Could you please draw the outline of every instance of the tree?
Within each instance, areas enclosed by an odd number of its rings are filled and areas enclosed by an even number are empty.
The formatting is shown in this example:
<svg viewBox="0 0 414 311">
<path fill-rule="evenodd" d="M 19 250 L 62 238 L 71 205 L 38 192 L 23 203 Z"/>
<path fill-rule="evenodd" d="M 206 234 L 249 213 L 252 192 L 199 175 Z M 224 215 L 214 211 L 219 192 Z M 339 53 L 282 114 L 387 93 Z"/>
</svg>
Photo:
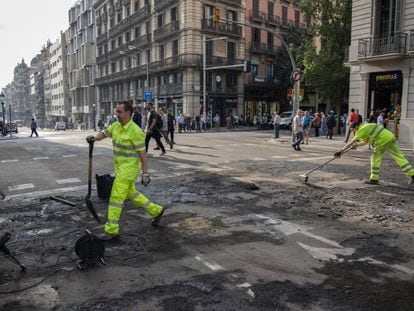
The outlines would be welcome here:
<svg viewBox="0 0 414 311">
<path fill-rule="evenodd" d="M 306 44 L 303 55 L 302 62 L 307 82 L 317 89 L 322 99 L 336 103 L 343 103 L 349 91 L 349 69 L 343 65 L 346 49 L 350 44 L 351 28 L 352 0 L 302 0 L 300 6 L 304 13 L 307 20 L 311 20 L 315 22 L 314 28 L 315 32 L 321 39 L 321 49 L 318 54 L 313 44 Z"/>
</svg>

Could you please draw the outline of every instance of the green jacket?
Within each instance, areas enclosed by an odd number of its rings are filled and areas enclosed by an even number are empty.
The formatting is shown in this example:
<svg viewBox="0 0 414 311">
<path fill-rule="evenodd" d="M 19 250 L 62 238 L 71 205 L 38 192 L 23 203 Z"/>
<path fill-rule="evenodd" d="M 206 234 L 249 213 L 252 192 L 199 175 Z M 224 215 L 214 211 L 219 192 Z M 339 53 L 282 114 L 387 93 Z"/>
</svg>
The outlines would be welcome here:
<svg viewBox="0 0 414 311">
<path fill-rule="evenodd" d="M 374 146 L 383 146 L 396 139 L 393 133 L 385 128 L 381 125 L 376 124 L 372 123 L 368 123 L 361 126 L 357 131 L 354 138 L 356 140 L 361 140 L 370 144 Z"/>
</svg>

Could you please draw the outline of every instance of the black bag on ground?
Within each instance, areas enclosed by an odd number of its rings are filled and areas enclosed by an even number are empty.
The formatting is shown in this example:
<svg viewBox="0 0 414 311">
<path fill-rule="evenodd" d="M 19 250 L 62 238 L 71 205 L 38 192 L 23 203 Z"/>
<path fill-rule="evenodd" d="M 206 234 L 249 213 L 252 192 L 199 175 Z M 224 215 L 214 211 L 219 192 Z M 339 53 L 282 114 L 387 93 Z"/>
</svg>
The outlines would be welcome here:
<svg viewBox="0 0 414 311">
<path fill-rule="evenodd" d="M 97 196 L 101 198 L 109 198 L 110 196 L 113 183 L 115 177 L 111 176 L 110 174 L 100 175 L 96 174 Z"/>
</svg>

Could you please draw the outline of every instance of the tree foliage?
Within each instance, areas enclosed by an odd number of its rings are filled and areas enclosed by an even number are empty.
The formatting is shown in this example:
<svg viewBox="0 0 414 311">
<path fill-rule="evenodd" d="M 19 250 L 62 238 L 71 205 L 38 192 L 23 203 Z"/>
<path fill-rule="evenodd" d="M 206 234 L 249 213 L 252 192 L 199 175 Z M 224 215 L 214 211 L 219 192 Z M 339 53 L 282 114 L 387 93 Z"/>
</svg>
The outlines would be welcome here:
<svg viewBox="0 0 414 311">
<path fill-rule="evenodd" d="M 306 81 L 317 89 L 322 99 L 329 100 L 336 102 L 342 102 L 348 93 L 349 79 L 349 69 L 343 65 L 346 48 L 350 45 L 352 4 L 352 0 L 302 0 L 300 5 L 305 15 L 305 19 L 314 21 L 314 28 L 316 35 L 320 37 L 321 43 L 321 48 L 318 54 L 313 45 L 308 43 L 304 45 L 303 53 L 299 56 L 305 72 Z"/>
</svg>

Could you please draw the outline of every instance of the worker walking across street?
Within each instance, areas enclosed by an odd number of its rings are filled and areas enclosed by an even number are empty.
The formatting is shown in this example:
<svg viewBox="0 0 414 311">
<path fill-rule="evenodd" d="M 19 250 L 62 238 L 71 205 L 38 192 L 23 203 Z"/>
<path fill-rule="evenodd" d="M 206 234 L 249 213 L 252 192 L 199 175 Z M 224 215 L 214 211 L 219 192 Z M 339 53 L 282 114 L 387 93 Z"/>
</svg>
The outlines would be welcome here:
<svg viewBox="0 0 414 311">
<path fill-rule="evenodd" d="M 138 207 L 143 207 L 147 213 L 152 217 L 152 225 L 157 226 L 162 216 L 164 211 L 163 207 L 150 201 L 141 193 L 136 190 L 135 185 L 135 181 L 142 169 L 141 183 L 146 187 L 151 181 L 148 171 L 148 166 L 145 148 L 145 136 L 142 130 L 135 124 L 131 118 L 133 112 L 133 108 L 131 103 L 127 101 L 120 101 L 116 107 L 117 121 L 109 126 L 104 132 L 100 132 L 95 136 L 88 136 L 86 139 L 88 143 L 101 140 L 107 137 L 112 138 L 113 144 L 114 158 L 115 178 L 113 184 L 108 207 L 107 221 L 104 228 L 104 233 L 100 238 L 105 241 L 107 241 L 119 238 L 119 223 L 123 209 L 125 200 L 129 200 Z"/>
<path fill-rule="evenodd" d="M 379 171 L 383 155 L 387 151 L 392 157 L 406 175 L 410 177 L 408 184 L 414 184 L 414 167 L 410 164 L 401 151 L 393 133 L 385 128 L 381 125 L 370 123 L 365 124 L 359 127 L 358 123 L 353 123 L 350 128 L 354 133 L 354 138 L 341 149 L 334 154 L 335 157 L 340 157 L 345 149 L 346 150 L 352 146 L 355 148 L 359 146 L 362 146 L 368 143 L 375 147 L 371 157 L 371 170 L 370 179 L 364 182 L 368 184 L 377 185 L 379 180 Z"/>
</svg>

